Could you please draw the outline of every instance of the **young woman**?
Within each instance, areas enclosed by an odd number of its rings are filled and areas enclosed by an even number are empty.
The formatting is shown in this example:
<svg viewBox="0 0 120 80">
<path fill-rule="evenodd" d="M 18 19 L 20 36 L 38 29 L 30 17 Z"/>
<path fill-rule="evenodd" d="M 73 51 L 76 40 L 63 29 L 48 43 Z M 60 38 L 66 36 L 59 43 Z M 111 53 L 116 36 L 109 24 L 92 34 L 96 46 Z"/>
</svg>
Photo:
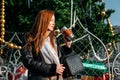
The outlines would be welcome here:
<svg viewBox="0 0 120 80">
<path fill-rule="evenodd" d="M 27 33 L 25 35 L 23 39 L 23 45 L 24 45 L 21 51 L 22 55 L 22 58 L 24 66 L 28 69 L 28 80 L 57 80 L 62 80 L 62 75 L 64 71 L 65 67 L 64 68 L 63 64 L 60 64 L 60 60 L 59 60 L 61 56 L 60 50 L 59 50 L 56 39 L 54 35 L 55 19 L 55 15 L 53 11 L 51 10 L 41 10 L 36 17 L 35 22 L 31 30 Z M 71 48 L 71 41 L 67 41 L 64 37 L 66 45 L 63 50 L 69 52 L 71 51 L 70 46 Z"/>
</svg>

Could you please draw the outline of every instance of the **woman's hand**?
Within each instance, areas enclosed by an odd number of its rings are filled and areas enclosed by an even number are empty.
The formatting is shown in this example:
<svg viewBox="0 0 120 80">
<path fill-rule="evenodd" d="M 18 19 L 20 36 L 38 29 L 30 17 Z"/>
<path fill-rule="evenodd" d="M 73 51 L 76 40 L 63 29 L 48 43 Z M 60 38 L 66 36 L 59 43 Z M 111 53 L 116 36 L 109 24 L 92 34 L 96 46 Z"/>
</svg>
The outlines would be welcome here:
<svg viewBox="0 0 120 80">
<path fill-rule="evenodd" d="M 72 43 L 72 41 L 67 39 L 63 34 L 64 41 L 67 47 L 70 48 Z"/>
<path fill-rule="evenodd" d="M 64 64 L 57 64 L 56 71 L 57 74 L 62 75 L 65 68 L 63 65 Z"/>
<path fill-rule="evenodd" d="M 65 42 L 67 47 L 70 48 L 72 43 L 72 41 L 67 41 Z"/>
</svg>

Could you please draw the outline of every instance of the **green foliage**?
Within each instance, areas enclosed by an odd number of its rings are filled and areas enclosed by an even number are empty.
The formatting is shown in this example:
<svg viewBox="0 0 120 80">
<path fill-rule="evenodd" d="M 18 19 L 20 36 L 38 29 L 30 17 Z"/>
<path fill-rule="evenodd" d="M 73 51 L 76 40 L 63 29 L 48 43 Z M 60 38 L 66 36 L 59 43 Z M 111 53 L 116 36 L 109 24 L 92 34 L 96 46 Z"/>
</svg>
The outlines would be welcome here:
<svg viewBox="0 0 120 80">
<path fill-rule="evenodd" d="M 28 0 L 6 0 L 5 3 L 5 15 L 6 23 L 5 25 L 6 31 L 19 32 L 26 32 L 30 30 L 33 24 L 35 18 L 38 12 L 39 11 L 43 9 L 50 9 L 55 11 L 56 21 L 56 27 L 60 28 L 65 25 L 65 26 L 69 27 L 70 25 L 70 20 L 71 4 L 70 0 L 32 0 L 32 3 L 31 1 L 29 6 Z M 111 14 L 115 11 L 110 9 L 106 11 L 106 16 L 102 15 L 102 12 L 104 12 L 105 4 L 100 1 L 102 0 L 73 0 L 74 2 L 73 7 L 74 5 L 73 10 L 77 12 L 76 13 L 77 16 L 85 27 L 89 29 L 88 30 L 97 36 L 106 43 L 110 42 L 112 39 L 111 32 L 108 25 L 106 24 L 105 23 L 105 19 L 111 16 Z"/>
<path fill-rule="evenodd" d="M 81 0 L 78 4 L 79 8 L 79 11 L 80 15 L 78 16 L 80 19 L 83 25 L 87 28 L 88 28 L 88 30 L 100 38 L 105 44 L 112 41 L 112 35 L 108 25 L 105 23 L 105 20 L 111 16 L 111 14 L 115 11 L 111 9 L 107 10 L 106 9 L 106 14 L 104 10 L 105 10 L 105 3 L 102 3 L 101 0 Z"/>
<path fill-rule="evenodd" d="M 5 8 L 6 12 L 5 11 L 6 17 L 5 16 L 6 20 L 6 29 L 7 31 L 20 32 L 24 32 L 29 31 L 32 26 L 36 15 L 37 15 L 38 11 L 42 10 L 43 9 L 50 9 L 55 11 L 56 19 L 56 26 L 59 27 L 63 27 L 61 26 L 65 25 L 69 26 L 70 20 L 70 2 L 65 0 L 62 1 L 62 0 L 61 1 L 57 0 L 34 0 L 31 2 L 30 3 L 30 8 L 28 5 L 28 0 L 6 0 L 5 4 Z"/>
</svg>

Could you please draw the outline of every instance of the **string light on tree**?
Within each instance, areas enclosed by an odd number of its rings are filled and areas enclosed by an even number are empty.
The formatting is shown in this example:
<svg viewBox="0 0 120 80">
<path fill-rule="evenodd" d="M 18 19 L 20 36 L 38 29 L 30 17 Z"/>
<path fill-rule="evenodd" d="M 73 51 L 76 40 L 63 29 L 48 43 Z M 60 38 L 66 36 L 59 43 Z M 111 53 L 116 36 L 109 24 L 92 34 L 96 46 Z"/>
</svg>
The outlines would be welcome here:
<svg viewBox="0 0 120 80">
<path fill-rule="evenodd" d="M 102 17 L 105 17 L 106 16 L 106 12 L 104 11 L 102 11 L 101 14 Z"/>
<path fill-rule="evenodd" d="M 12 43 L 8 42 L 4 40 L 5 30 L 4 25 L 5 27 L 5 11 L 4 0 L 2 0 L 1 5 L 1 10 L 0 23 L 0 33 L 1 31 L 0 36 L 0 54 L 4 53 L 3 52 L 3 50 L 2 46 L 7 44 L 9 48 L 12 48 L 21 49 L 21 46 L 18 46 Z"/>
</svg>

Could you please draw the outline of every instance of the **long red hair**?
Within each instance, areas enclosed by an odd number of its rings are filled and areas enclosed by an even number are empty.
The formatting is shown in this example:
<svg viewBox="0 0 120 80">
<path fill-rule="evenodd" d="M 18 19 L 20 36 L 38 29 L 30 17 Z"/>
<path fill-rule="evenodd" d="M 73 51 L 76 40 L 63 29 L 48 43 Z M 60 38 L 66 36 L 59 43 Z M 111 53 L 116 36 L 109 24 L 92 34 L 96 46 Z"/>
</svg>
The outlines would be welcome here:
<svg viewBox="0 0 120 80">
<path fill-rule="evenodd" d="M 34 24 L 31 30 L 29 30 L 31 31 L 27 33 L 30 39 L 29 38 L 29 42 L 33 42 L 34 44 L 35 49 L 36 53 L 37 55 L 39 51 L 42 47 L 44 43 L 45 39 L 47 35 L 45 34 L 48 28 L 49 23 L 51 19 L 54 14 L 55 13 L 51 10 L 41 10 L 36 17 Z M 54 39 L 54 31 L 52 31 L 49 36 L 50 38 L 50 42 L 53 48 L 55 48 Z"/>
</svg>

